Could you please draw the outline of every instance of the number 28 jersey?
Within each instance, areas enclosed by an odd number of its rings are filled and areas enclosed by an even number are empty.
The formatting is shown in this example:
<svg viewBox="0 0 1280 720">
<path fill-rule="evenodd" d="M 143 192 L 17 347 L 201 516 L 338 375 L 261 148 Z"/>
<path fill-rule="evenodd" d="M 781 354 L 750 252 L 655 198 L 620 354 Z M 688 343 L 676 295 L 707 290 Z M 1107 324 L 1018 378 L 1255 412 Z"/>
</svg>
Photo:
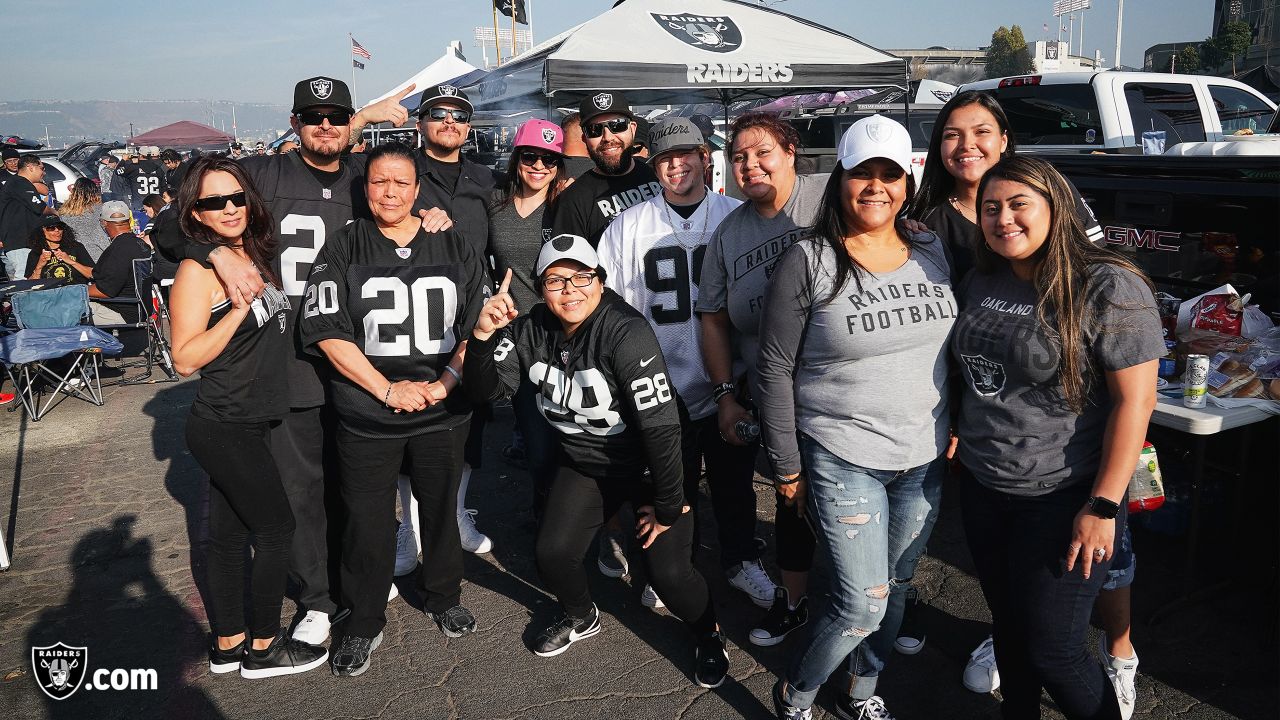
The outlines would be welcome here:
<svg viewBox="0 0 1280 720">
<path fill-rule="evenodd" d="M 638 481 L 647 466 L 651 472 L 656 516 L 666 526 L 678 519 L 683 502 L 679 412 L 660 347 L 647 321 L 611 290 L 605 289 L 595 312 L 582 323 L 572 337 L 566 338 L 559 321 L 542 302 L 486 341 L 472 339 L 468 347 L 464 386 L 475 401 L 496 400 L 513 395 L 524 376 L 538 388 L 537 408 L 559 434 L 567 465 L 593 478 L 622 482 Z"/>
<path fill-rule="evenodd" d="M 324 356 L 317 343 L 330 338 L 351 341 L 388 380 L 438 381 L 461 341 L 469 337 L 486 294 L 487 273 L 469 248 L 448 232 L 430 233 L 422 231 L 404 248 L 382 234 L 372 220 L 359 219 L 332 234 L 317 257 L 306 285 L 299 328 L 303 346 L 311 353 Z M 403 437 L 455 427 L 470 418 L 470 403 L 462 391 L 454 391 L 445 401 L 420 412 L 396 413 L 384 406 L 382 396 L 376 397 L 339 373 L 334 373 L 332 386 L 334 405 L 345 428 L 361 436 L 380 438 Z"/>
</svg>

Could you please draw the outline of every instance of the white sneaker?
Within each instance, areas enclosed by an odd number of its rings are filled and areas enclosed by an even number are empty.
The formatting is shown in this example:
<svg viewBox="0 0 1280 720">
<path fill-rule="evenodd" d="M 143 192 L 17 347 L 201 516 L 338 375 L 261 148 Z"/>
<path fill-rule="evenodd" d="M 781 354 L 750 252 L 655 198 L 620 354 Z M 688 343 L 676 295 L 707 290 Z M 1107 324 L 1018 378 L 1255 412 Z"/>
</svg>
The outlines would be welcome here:
<svg viewBox="0 0 1280 720">
<path fill-rule="evenodd" d="M 328 614 L 321 611 L 312 610 L 307 612 L 305 616 L 295 628 L 292 634 L 292 639 L 314 646 L 320 645 L 329 637 L 331 621 Z"/>
<path fill-rule="evenodd" d="M 990 636 L 972 652 L 963 672 L 962 680 L 964 686 L 972 692 L 986 694 L 998 689 L 1000 685 L 1000 680 L 994 650 L 993 640 Z"/>
<path fill-rule="evenodd" d="M 387 601 L 389 603 L 395 600 L 399 596 L 399 592 L 397 587 L 393 582 L 390 587 L 389 593 Z"/>
<path fill-rule="evenodd" d="M 1133 658 L 1123 659 L 1110 655 L 1107 650 L 1105 633 L 1099 635 L 1099 652 L 1104 669 L 1114 688 L 1119 704 L 1122 720 L 1130 720 L 1135 710 L 1136 690 L 1135 686 L 1136 672 L 1139 662 L 1136 652 Z"/>
<path fill-rule="evenodd" d="M 641 596 L 641 601 L 644 606 L 655 609 L 664 608 L 665 604 L 650 584 L 646 584 Z"/>
<path fill-rule="evenodd" d="M 837 700 L 837 717 L 853 720 L 894 720 L 880 696 L 873 696 L 863 701 L 854 701 L 846 695 Z"/>
<path fill-rule="evenodd" d="M 747 594 L 753 603 L 762 608 L 767 609 L 771 607 L 774 600 L 776 587 L 758 560 L 754 561 L 745 561 L 736 566 L 732 567 L 726 572 L 729 584 Z"/>
<path fill-rule="evenodd" d="M 406 521 L 400 523 L 396 536 L 396 559 L 394 571 L 394 575 L 398 577 L 410 574 L 417 568 L 418 558 L 416 535 L 410 522 Z"/>
<path fill-rule="evenodd" d="M 461 543 L 464 550 L 476 554 L 486 554 L 492 550 L 493 544 L 490 538 L 482 533 L 476 528 L 475 521 L 476 509 L 465 509 L 458 517 L 458 523 Z"/>
</svg>

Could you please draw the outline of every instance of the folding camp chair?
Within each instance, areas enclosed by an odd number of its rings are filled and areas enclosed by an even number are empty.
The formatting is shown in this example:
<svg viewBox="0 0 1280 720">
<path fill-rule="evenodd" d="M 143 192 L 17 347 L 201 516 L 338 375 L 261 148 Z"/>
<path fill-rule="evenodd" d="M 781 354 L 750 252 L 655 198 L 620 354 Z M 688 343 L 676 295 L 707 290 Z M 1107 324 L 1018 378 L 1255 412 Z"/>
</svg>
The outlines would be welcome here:
<svg viewBox="0 0 1280 720">
<path fill-rule="evenodd" d="M 121 331 L 137 331 L 145 334 L 147 344 L 135 360 L 123 363 L 118 366 L 122 371 L 135 368 L 145 368 L 142 372 L 132 376 L 126 374 L 119 379 L 105 385 L 128 385 L 155 382 L 150 380 L 155 366 L 160 366 L 167 376 L 158 382 L 175 382 L 179 377 L 174 368 L 169 346 L 161 322 L 163 317 L 167 317 L 167 307 L 159 287 L 153 276 L 153 261 L 149 258 L 133 260 L 134 296 L 105 299 L 95 299 L 95 301 L 118 310 L 124 310 L 137 315 L 137 321 L 96 326 L 100 329 L 118 336 Z"/>
<path fill-rule="evenodd" d="M 16 293 L 10 299 L 19 330 L 0 337 L 0 359 L 24 408 L 33 421 L 37 421 L 68 397 L 76 397 L 99 406 L 104 405 L 98 375 L 100 356 L 117 354 L 123 349 L 118 340 L 90 325 L 81 324 L 90 317 L 86 285 L 70 285 L 53 289 Z M 54 366 L 51 361 L 68 358 L 65 370 Z"/>
</svg>

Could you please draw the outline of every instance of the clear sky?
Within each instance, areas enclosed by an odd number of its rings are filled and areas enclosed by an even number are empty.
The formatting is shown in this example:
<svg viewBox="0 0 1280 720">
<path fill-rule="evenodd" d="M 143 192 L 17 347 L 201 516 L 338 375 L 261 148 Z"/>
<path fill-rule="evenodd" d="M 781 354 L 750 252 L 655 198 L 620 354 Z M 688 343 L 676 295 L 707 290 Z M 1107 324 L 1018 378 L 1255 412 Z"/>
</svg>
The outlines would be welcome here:
<svg viewBox="0 0 1280 720">
<path fill-rule="evenodd" d="M 471 38 L 476 25 L 492 25 L 491 0 L 364 0 L 354 3 L 248 0 L 42 0 L 17 7 L 16 0 L 5 0 L 4 39 L 0 44 L 0 65 L 8 70 L 0 87 L 0 100 L 210 99 L 288 104 L 295 81 L 318 73 L 351 79 L 348 32 L 374 55 L 358 75 L 358 99 L 378 96 L 440 56 L 450 40 L 461 40 L 468 61 L 480 66 L 482 53 Z M 996 26 L 1020 24 L 1029 41 L 1057 36 L 1049 0 L 770 0 L 775 8 L 832 27 L 882 49 L 944 46 L 963 49 L 985 46 Z M 1140 67 L 1145 48 L 1156 43 L 1204 39 L 1211 31 L 1213 0 L 1128 0 L 1125 4 L 1122 64 Z M 612 0 L 529 0 L 536 41 L 541 41 L 610 8 Z M 1117 0 L 1095 0 L 1084 21 L 1085 55 L 1099 49 L 1109 63 L 1115 44 Z"/>
</svg>

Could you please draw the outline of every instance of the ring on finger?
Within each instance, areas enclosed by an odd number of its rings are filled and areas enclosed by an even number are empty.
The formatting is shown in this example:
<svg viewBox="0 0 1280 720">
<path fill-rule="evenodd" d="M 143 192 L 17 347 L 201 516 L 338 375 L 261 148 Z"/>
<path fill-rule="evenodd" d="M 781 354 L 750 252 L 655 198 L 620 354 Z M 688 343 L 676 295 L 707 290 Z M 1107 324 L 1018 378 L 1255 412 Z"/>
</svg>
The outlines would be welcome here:
<svg viewBox="0 0 1280 720">
<path fill-rule="evenodd" d="M 1094 555 L 1099 558 L 1105 558 L 1107 552 L 1105 548 L 1095 548 Z"/>
</svg>

